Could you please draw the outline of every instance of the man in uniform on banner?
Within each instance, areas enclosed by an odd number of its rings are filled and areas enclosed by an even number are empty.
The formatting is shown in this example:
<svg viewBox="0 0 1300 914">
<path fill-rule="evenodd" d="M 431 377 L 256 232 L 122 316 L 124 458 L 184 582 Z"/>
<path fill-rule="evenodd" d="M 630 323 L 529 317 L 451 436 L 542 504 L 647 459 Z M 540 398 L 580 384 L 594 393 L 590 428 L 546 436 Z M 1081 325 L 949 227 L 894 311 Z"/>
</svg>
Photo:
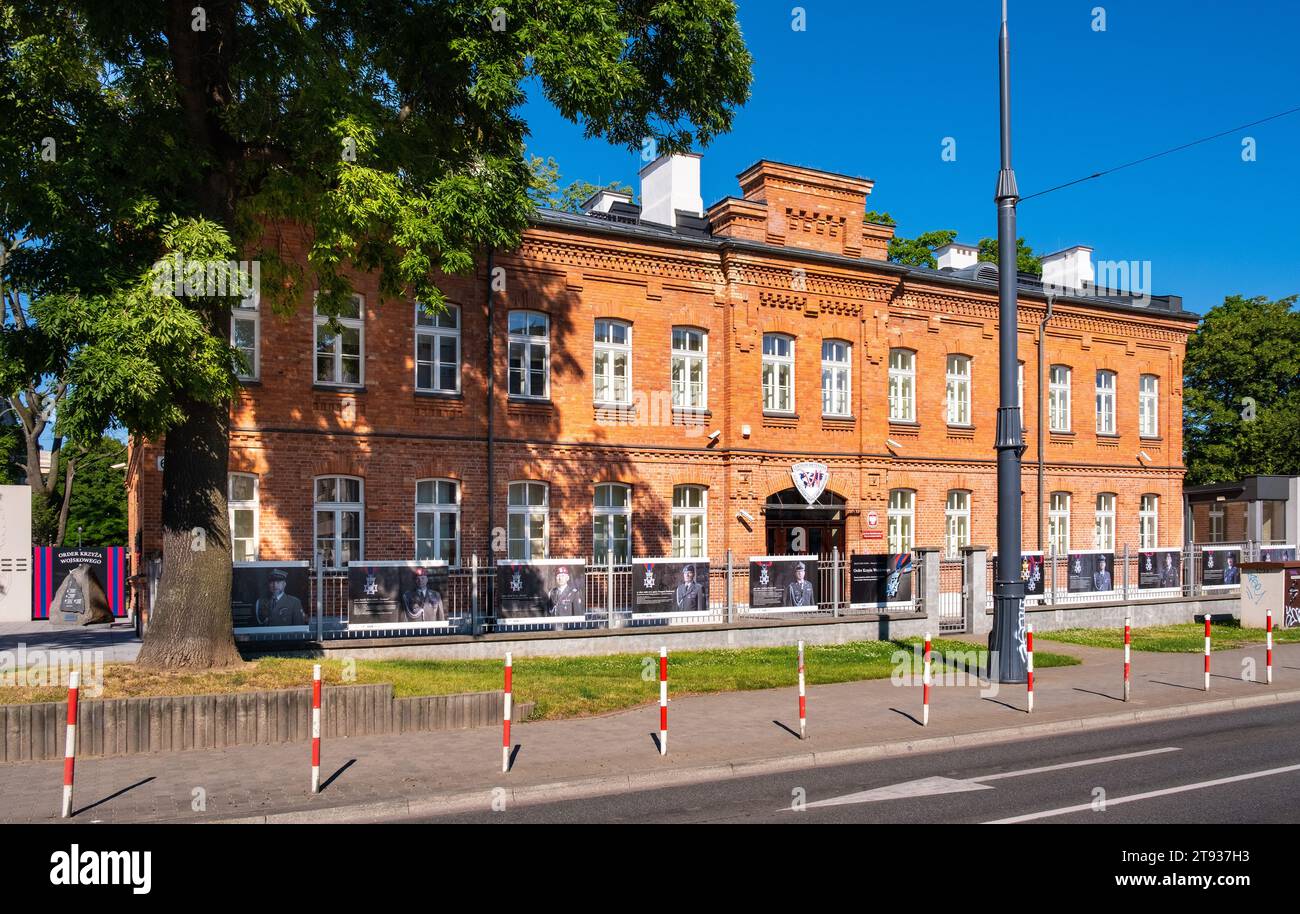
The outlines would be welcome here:
<svg viewBox="0 0 1300 914">
<path fill-rule="evenodd" d="M 1107 568 L 1107 564 L 1105 556 L 1098 556 L 1096 563 L 1096 570 L 1093 577 L 1094 590 L 1100 592 L 1113 590 L 1112 577 Z"/>
<path fill-rule="evenodd" d="M 429 622 L 447 620 L 442 597 L 438 592 L 428 586 L 428 573 L 426 568 L 418 567 L 414 570 L 415 584 L 413 588 L 403 593 L 402 598 L 406 620 Z"/>
<path fill-rule="evenodd" d="M 1231 553 L 1228 553 L 1225 558 L 1225 565 L 1223 573 L 1223 584 L 1240 584 L 1239 570 Z"/>
<path fill-rule="evenodd" d="M 273 569 L 268 576 L 269 595 L 258 598 L 255 608 L 257 624 L 264 626 L 298 626 L 307 624 L 299 597 L 285 593 L 287 582 L 287 575 L 283 570 Z"/>
<path fill-rule="evenodd" d="M 1173 558 L 1171 553 L 1165 553 L 1164 558 L 1164 563 L 1160 570 L 1158 582 L 1158 586 L 1162 588 L 1171 588 L 1180 586 L 1178 571 L 1173 567 Z"/>
<path fill-rule="evenodd" d="M 583 596 L 577 587 L 571 584 L 569 572 L 567 566 L 558 566 L 555 576 L 555 587 L 549 592 L 549 614 L 553 616 L 580 616 L 585 613 Z"/>
<path fill-rule="evenodd" d="M 800 561 L 795 564 L 795 580 L 788 585 L 786 593 L 787 601 L 786 605 L 795 606 L 813 606 L 813 592 L 811 583 L 805 579 L 806 570 L 804 562 Z"/>
<path fill-rule="evenodd" d="M 682 575 L 682 582 L 675 588 L 675 606 L 677 612 L 701 612 L 706 610 L 703 591 L 700 585 L 696 580 L 696 567 L 692 564 L 687 564 L 683 570 Z"/>
</svg>

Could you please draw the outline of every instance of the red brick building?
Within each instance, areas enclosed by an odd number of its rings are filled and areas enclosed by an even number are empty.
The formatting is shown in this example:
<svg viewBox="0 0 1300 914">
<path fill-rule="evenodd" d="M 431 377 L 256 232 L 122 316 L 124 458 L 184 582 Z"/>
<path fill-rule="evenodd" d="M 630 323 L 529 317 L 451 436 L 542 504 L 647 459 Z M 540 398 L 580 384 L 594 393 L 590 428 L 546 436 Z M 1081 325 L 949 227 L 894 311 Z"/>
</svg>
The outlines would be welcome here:
<svg viewBox="0 0 1300 914">
<path fill-rule="evenodd" d="M 741 194 L 702 208 L 696 157 L 658 159 L 642 170 L 642 208 L 613 193 L 597 194 L 584 216 L 539 210 L 518 251 L 495 252 L 490 274 L 446 279 L 452 314 L 430 320 L 409 300 L 382 297 L 374 276 L 356 275 L 357 311 L 337 337 L 314 318 L 310 293 L 293 316 L 237 310 L 235 335 L 254 369 L 231 410 L 230 472 L 237 558 L 310 559 L 314 540 L 335 558 L 567 556 L 701 554 L 785 552 L 801 527 L 807 552 L 995 542 L 995 423 L 998 377 L 996 268 L 959 243 L 941 251 L 939 270 L 904 267 L 885 260 L 892 228 L 863 218 L 873 182 L 762 160 L 739 175 Z M 1048 256 L 1045 273 L 1061 283 L 1044 336 L 1044 537 L 1090 549 L 1098 535 L 1115 545 L 1182 545 L 1181 381 L 1185 342 L 1196 321 L 1175 296 L 1142 300 L 1092 287 L 1086 247 Z M 1047 298 L 1040 282 L 1021 276 L 1019 339 L 1026 439 L 1023 510 L 1026 549 L 1038 546 L 1039 342 Z M 160 448 L 134 448 L 129 468 L 131 538 L 137 558 L 159 548 Z M 824 463 L 830 474 L 818 508 L 809 510 L 792 490 L 791 466 L 804 460 Z M 301 257 L 303 241 L 286 234 L 281 247 Z"/>
</svg>

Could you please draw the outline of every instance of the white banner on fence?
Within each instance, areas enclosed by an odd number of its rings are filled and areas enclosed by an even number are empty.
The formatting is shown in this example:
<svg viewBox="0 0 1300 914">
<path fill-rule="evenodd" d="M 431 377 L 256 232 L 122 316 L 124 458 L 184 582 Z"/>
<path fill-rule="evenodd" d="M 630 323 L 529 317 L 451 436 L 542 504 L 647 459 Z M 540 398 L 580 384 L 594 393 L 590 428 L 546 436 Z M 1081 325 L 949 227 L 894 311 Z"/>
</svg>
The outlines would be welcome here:
<svg viewBox="0 0 1300 914">
<path fill-rule="evenodd" d="M 639 619 L 699 618 L 710 614 L 710 560 L 675 557 L 643 557 L 632 559 L 632 614 Z"/>
<path fill-rule="evenodd" d="M 1203 590 L 1226 590 L 1240 587 L 1240 571 L 1242 544 L 1201 546 L 1200 571 L 1200 579 Z"/>
<path fill-rule="evenodd" d="M 809 612 L 818 610 L 818 557 L 814 555 L 785 555 L 781 556 L 751 556 L 749 560 L 749 610 L 750 614 L 767 613 Z"/>
<path fill-rule="evenodd" d="M 462 620 L 455 616 L 447 598 L 449 571 L 446 561 L 440 560 L 404 561 L 350 561 L 347 566 L 349 615 L 347 627 L 351 630 L 387 630 L 406 631 L 422 629 L 442 629 L 458 626 Z"/>
<path fill-rule="evenodd" d="M 309 561 L 252 561 L 232 563 L 231 595 L 232 628 L 235 634 L 258 634 L 307 633 L 310 629 L 307 621 L 311 614 L 310 604 Z"/>
<path fill-rule="evenodd" d="M 497 559 L 497 625 L 525 625 L 543 622 L 581 622 L 589 619 L 586 604 L 585 560 L 580 558 L 554 558 L 521 560 Z"/>
</svg>

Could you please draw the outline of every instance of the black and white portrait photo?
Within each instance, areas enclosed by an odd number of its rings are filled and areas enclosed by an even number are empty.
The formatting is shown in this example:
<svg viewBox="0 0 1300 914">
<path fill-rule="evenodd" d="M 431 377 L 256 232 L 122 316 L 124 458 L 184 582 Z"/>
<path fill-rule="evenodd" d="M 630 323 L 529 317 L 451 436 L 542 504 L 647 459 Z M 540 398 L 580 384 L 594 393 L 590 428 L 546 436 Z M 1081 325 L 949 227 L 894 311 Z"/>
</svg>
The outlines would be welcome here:
<svg viewBox="0 0 1300 914">
<path fill-rule="evenodd" d="M 637 614 L 701 614 L 709 611 L 709 565 L 707 561 L 676 558 L 637 558 L 632 561 L 634 601 L 633 612 Z"/>
<path fill-rule="evenodd" d="M 311 616 L 309 574 L 308 562 L 267 562 L 235 563 L 232 567 L 232 622 L 236 631 L 243 629 L 305 629 Z"/>
<path fill-rule="evenodd" d="M 796 556 L 773 556 L 751 557 L 750 562 L 750 607 L 754 610 L 788 609 L 798 611 L 808 611 L 817 609 L 818 597 L 816 584 L 818 560 L 814 555 Z"/>
<path fill-rule="evenodd" d="M 444 626 L 453 617 L 445 599 L 448 577 L 448 569 L 445 562 L 433 560 L 421 561 L 381 561 L 348 563 L 349 602 L 349 628 L 377 626 L 391 627 L 425 625 Z"/>
</svg>

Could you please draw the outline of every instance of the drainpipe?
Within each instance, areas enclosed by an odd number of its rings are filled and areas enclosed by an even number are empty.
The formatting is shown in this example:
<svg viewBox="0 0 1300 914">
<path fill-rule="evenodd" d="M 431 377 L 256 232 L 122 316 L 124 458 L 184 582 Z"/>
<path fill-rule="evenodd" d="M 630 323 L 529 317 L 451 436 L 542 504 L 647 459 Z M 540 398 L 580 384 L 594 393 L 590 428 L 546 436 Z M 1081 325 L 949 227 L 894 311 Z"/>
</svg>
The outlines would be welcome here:
<svg viewBox="0 0 1300 914">
<path fill-rule="evenodd" d="M 495 566 L 492 551 L 494 512 L 494 416 L 495 409 L 494 390 L 495 363 L 494 358 L 494 299 L 492 288 L 494 261 L 494 248 L 489 246 L 487 254 L 487 270 L 485 280 L 485 297 L 487 317 L 486 347 L 487 351 L 486 391 L 487 407 L 487 453 L 486 457 L 487 503 L 487 553 L 489 566 Z"/>
<path fill-rule="evenodd" d="M 1044 449 L 1045 445 L 1044 414 L 1044 368 L 1045 328 L 1052 315 L 1054 296 L 1049 293 L 1046 297 L 1046 311 L 1040 323 L 1038 342 L 1038 363 L 1037 367 L 1038 379 L 1037 432 L 1037 503 L 1038 526 L 1037 547 L 1040 552 L 1044 550 L 1044 501 L 1042 497 L 1044 486 Z"/>
</svg>

